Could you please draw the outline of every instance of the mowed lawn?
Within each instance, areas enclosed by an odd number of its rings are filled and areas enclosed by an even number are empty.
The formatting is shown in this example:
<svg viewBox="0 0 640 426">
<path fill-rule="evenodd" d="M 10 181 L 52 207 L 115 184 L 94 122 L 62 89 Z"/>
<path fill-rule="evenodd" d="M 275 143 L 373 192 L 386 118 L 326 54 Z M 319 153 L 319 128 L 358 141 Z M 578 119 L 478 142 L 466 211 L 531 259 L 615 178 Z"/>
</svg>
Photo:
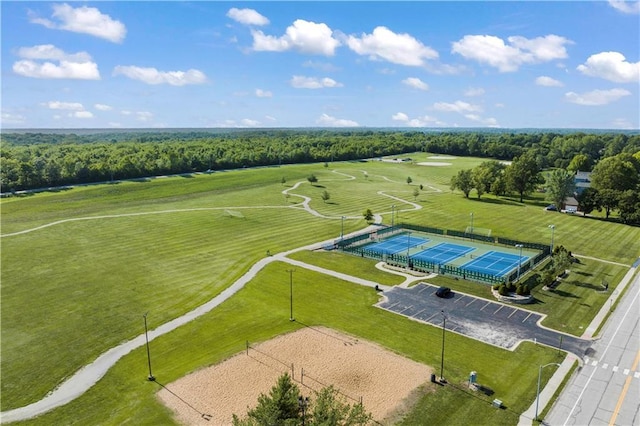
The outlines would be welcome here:
<svg viewBox="0 0 640 426">
<path fill-rule="evenodd" d="M 2 411 L 40 399 L 65 378 L 109 348 L 143 332 L 142 314 L 148 312 L 151 329 L 206 302 L 233 282 L 268 250 L 273 253 L 340 236 L 343 215 L 345 233 L 364 227 L 363 209 L 384 214 L 384 223 L 390 223 L 391 204 L 396 206 L 396 220 L 463 231 L 468 225 L 470 212 L 474 212 L 474 226 L 492 228 L 493 235 L 544 242 L 550 239 L 548 224 L 556 224 L 555 242 L 577 253 L 630 264 L 639 252 L 640 230 L 614 223 L 544 211 L 545 200 L 539 195 L 522 203 L 485 196 L 480 202 L 449 191 L 448 180 L 458 170 L 479 164 L 480 159 L 454 159 L 449 167 L 431 167 L 408 163 L 360 162 L 303 165 L 238 171 L 95 186 L 2 200 L 2 235 L 65 219 L 92 217 L 96 219 L 61 223 L 35 232 L 2 238 Z M 179 359 L 173 367 L 173 378 L 237 352 L 231 339 L 239 333 L 223 331 L 244 325 L 252 339 L 263 339 L 288 330 L 290 325 L 273 325 L 271 297 L 264 296 L 244 320 L 230 318 L 218 324 L 219 308 L 199 320 L 230 336 L 226 347 L 216 338 L 204 339 L 201 355 L 180 343 L 186 326 L 162 338 Z M 127 381 L 124 368 L 143 354 L 139 351 L 125 358 L 85 397 L 45 417 L 67 423 L 89 408 L 79 403 L 87 398 L 106 398 L 111 414 L 101 413 L 107 423 L 133 418 L 152 425 L 142 414 L 160 413 L 147 384 Z M 377 341 L 415 358 L 409 345 L 385 341 L 383 335 L 410 321 L 389 317 L 380 322 L 378 310 L 370 307 L 374 293 L 362 299 L 345 298 L 345 312 L 357 304 L 363 311 L 360 328 L 354 328 L 353 319 L 336 312 L 335 327 Z M 318 309 L 317 317 L 309 313 L 310 322 L 331 326 L 333 300 L 323 283 L 312 309 Z M 305 182 L 291 193 L 312 197 L 310 206 L 329 218 L 316 217 L 300 208 L 301 197 L 281 193 L 299 181 Z M 115 384 L 119 390 L 132 385 L 140 402 L 110 394 L 106 383 Z M 450 366 L 463 381 L 469 365 L 452 361 Z M 524 407 L 531 402 L 530 389 L 514 396 Z M 242 291 L 229 302 L 250 306 L 255 302 L 242 297 Z M 460 337 L 474 351 L 484 351 L 487 346 Z M 527 362 L 509 354 L 506 359 L 501 352 L 500 359 L 516 365 Z M 359 295 L 353 284 L 340 283 L 340 290 Z M 585 302 L 586 316 L 595 314 L 596 302 Z M 429 335 L 434 327 L 407 323 Z M 312 172 L 320 179 L 314 186 L 304 180 Z M 505 376 L 504 392 L 511 398 L 510 379 Z M 410 155 L 418 161 L 429 161 L 427 154 Z M 224 210 L 243 213 L 244 218 L 230 217 Z M 413 190 L 422 183 L 423 189 L 414 201 Z M 360 265 L 350 273 L 367 276 Z M 280 271 L 277 279 L 288 283 L 288 275 Z M 331 194 L 326 203 L 321 200 L 322 190 Z M 620 271 L 604 271 L 615 280 Z M 567 318 L 557 318 L 557 324 L 567 323 Z M 96 218 L 120 214 L 130 216 Z M 428 396 L 422 404 L 431 404 Z M 395 276 L 389 284 L 399 282 Z"/>
<path fill-rule="evenodd" d="M 24 424 L 41 425 L 73 423 L 115 425 L 125 423 L 145 425 L 172 424 L 171 413 L 160 404 L 155 396 L 161 385 L 166 385 L 190 372 L 219 362 L 244 350 L 245 341 L 256 343 L 302 327 L 323 325 L 378 343 L 398 353 L 431 366 L 439 372 L 442 333 L 440 328 L 421 324 L 371 306 L 379 299 L 373 289 L 359 286 L 300 268 L 296 270 L 294 282 L 294 322 L 289 321 L 289 264 L 275 262 L 264 269 L 249 285 L 213 312 L 151 342 L 153 372 L 159 383 L 149 382 L 145 347 L 140 348 L 124 358 L 95 386 L 77 400 Z M 404 419 L 404 424 L 420 425 L 432 418 L 439 424 L 458 424 L 471 417 L 476 424 L 515 424 L 521 411 L 525 410 L 534 398 L 538 365 L 558 361 L 561 357 L 556 350 L 525 343 L 513 352 L 488 345 L 447 332 L 444 372 L 451 386 L 442 387 L 428 383 L 416 397 L 417 401 L 413 414 Z M 495 392 L 493 396 L 470 392 L 464 388 L 471 370 L 477 371 L 479 383 Z M 501 398 L 507 407 L 498 411 L 489 404 L 494 397 Z M 251 387 L 251 377 L 241 378 L 247 385 Z M 549 368 L 544 377 L 545 382 L 554 370 Z M 287 354 L 277 354 L 283 360 Z"/>
</svg>

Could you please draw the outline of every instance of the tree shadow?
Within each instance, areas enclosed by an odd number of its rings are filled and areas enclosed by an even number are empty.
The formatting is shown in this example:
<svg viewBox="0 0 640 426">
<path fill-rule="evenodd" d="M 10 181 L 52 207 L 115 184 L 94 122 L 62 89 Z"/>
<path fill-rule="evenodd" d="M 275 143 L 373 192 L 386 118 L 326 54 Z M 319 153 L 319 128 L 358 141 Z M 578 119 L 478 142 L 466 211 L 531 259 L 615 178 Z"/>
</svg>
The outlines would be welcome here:
<svg viewBox="0 0 640 426">
<path fill-rule="evenodd" d="M 551 292 L 556 294 L 564 298 L 580 298 L 580 297 L 572 293 L 561 290 L 555 289 L 551 291 Z"/>
</svg>

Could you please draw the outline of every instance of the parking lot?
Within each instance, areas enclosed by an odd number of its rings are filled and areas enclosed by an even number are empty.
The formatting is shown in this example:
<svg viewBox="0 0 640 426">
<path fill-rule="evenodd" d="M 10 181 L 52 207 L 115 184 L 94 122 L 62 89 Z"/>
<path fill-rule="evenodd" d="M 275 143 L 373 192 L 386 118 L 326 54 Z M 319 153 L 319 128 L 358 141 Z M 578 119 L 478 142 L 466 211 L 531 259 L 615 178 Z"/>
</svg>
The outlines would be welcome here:
<svg viewBox="0 0 640 426">
<path fill-rule="evenodd" d="M 446 329 L 487 343 L 509 349 L 514 349 L 521 340 L 528 340 L 570 352 L 582 357 L 590 346 L 590 341 L 582 339 L 545 328 L 538 325 L 542 315 L 519 307 L 455 292 L 447 298 L 439 298 L 435 294 L 438 287 L 423 282 L 410 288 L 395 287 L 383 293 L 386 299 L 375 306 L 422 322 L 441 327 L 443 323 L 443 315 L 446 315 Z"/>
</svg>

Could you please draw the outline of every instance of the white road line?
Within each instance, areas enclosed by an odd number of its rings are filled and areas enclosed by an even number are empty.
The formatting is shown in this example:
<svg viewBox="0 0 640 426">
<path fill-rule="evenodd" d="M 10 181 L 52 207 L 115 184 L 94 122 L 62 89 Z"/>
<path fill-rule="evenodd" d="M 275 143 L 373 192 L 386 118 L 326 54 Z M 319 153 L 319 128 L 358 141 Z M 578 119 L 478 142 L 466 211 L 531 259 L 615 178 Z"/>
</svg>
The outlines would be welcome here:
<svg viewBox="0 0 640 426">
<path fill-rule="evenodd" d="M 633 376 L 635 377 L 633 378 L 640 378 L 640 372 L 635 372 Z"/>
<path fill-rule="evenodd" d="M 494 315 L 498 313 L 496 312 L 499 312 L 504 306 L 505 305 L 500 305 L 500 306 L 494 313 Z"/>
<path fill-rule="evenodd" d="M 628 375 L 630 371 L 629 369 L 624 369 L 623 373 L 624 375 Z"/>
<path fill-rule="evenodd" d="M 613 368 L 612 366 L 612 371 L 615 372 L 617 372 L 619 368 L 618 366 L 614 366 Z"/>
<path fill-rule="evenodd" d="M 591 365 L 594 366 L 595 366 L 599 363 L 598 362 L 597 360 L 593 360 Z"/>
<path fill-rule="evenodd" d="M 510 317 L 512 316 L 517 312 L 519 311 L 516 309 L 514 309 L 512 313 L 508 316 L 508 318 L 512 318 Z"/>
<path fill-rule="evenodd" d="M 604 363 L 601 368 L 603 369 L 607 369 L 608 367 L 608 363 Z"/>
<path fill-rule="evenodd" d="M 638 298 L 640 293 L 637 293 L 634 298 L 629 305 L 619 324 L 602 354 L 600 361 L 604 360 L 604 357 L 621 327 L 625 322 L 625 320 L 631 309 Z M 577 406 L 581 402 L 582 397 L 594 375 L 596 370 L 594 369 L 586 382 L 583 386 L 583 388 L 575 402 L 563 425 L 566 426 L 574 412 Z M 624 370 L 627 371 L 627 375 L 629 370 Z"/>
<path fill-rule="evenodd" d="M 487 302 L 480 310 L 482 311 L 485 307 L 492 303 L 493 302 Z"/>
<path fill-rule="evenodd" d="M 464 306 L 468 307 L 469 306 L 477 300 L 478 299 L 473 298 L 469 303 Z"/>
<path fill-rule="evenodd" d="M 528 318 L 533 314 L 532 312 L 530 313 L 529 314 L 525 319 L 524 318 L 522 322 L 524 323 L 527 319 L 528 321 Z"/>
</svg>

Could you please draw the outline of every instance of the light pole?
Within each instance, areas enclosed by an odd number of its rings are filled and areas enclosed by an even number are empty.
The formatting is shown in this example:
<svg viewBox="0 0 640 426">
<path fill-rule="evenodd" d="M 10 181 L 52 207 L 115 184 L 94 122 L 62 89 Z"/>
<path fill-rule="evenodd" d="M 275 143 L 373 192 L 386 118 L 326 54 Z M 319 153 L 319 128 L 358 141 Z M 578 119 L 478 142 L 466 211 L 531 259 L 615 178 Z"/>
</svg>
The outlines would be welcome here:
<svg viewBox="0 0 640 426">
<path fill-rule="evenodd" d="M 473 215 L 474 215 L 472 211 L 470 214 L 470 234 L 473 234 Z"/>
<path fill-rule="evenodd" d="M 391 206 L 392 210 L 391 225 L 392 230 L 394 226 L 395 205 L 395 204 Z"/>
<path fill-rule="evenodd" d="M 290 269 L 286 271 L 289 272 L 290 278 L 290 321 L 295 321 L 294 317 L 293 316 L 293 291 L 292 278 L 294 270 Z"/>
<path fill-rule="evenodd" d="M 539 368 L 539 372 L 537 386 L 537 392 L 536 403 L 535 416 L 534 420 L 538 421 L 538 411 L 539 397 L 540 391 L 541 373 L 542 369 L 548 366 L 553 365 L 560 366 L 560 364 L 556 363 L 550 363 L 545 365 L 541 365 Z"/>
<path fill-rule="evenodd" d="M 344 224 L 345 216 L 341 216 L 341 231 L 340 238 L 341 242 L 342 242 L 344 234 Z"/>
<path fill-rule="evenodd" d="M 155 378 L 152 373 L 151 363 L 150 356 L 150 352 L 148 336 L 147 320 L 147 316 L 148 312 L 143 315 L 144 321 L 145 331 L 146 345 L 148 361 L 149 374 L 148 379 L 150 381 L 155 381 Z"/>
<path fill-rule="evenodd" d="M 521 244 L 516 244 L 515 247 L 518 248 L 519 248 L 519 258 L 517 274 L 517 282 L 520 278 L 521 265 L 522 251 L 523 245 Z"/>
<path fill-rule="evenodd" d="M 553 253 L 554 241 L 554 237 L 555 225 L 553 224 L 547 226 L 551 229 L 551 243 L 550 245 L 551 253 Z"/>
<path fill-rule="evenodd" d="M 442 342 L 441 363 L 441 367 L 440 382 L 444 382 L 443 372 L 444 360 L 445 340 L 446 319 L 446 316 L 443 310 L 441 312 L 443 318 L 442 335 Z"/>
</svg>

